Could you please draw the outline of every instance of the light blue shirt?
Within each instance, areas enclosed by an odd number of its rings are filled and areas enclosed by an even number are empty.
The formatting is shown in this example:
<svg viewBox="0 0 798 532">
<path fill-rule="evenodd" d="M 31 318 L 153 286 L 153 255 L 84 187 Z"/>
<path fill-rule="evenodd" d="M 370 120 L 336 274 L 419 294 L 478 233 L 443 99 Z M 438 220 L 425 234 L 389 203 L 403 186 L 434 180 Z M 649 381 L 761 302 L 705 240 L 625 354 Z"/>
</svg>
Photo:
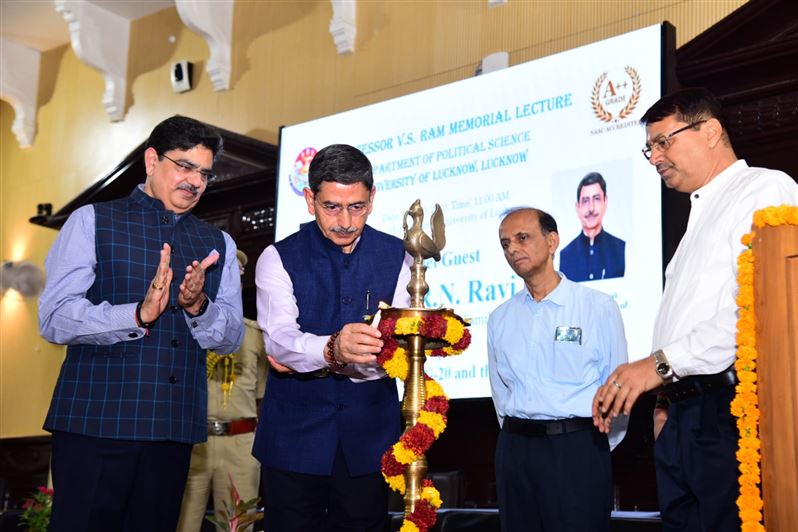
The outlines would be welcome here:
<svg viewBox="0 0 798 532">
<path fill-rule="evenodd" d="M 627 346 L 621 314 L 615 301 L 606 294 L 570 281 L 561 274 L 562 279 L 555 289 L 539 302 L 535 301 L 525 288 L 492 312 L 488 322 L 488 348 L 489 374 L 493 400 L 500 425 L 506 417 L 546 420 L 591 416 L 592 400 L 597 390 L 618 365 L 627 361 Z M 623 416 L 614 421 L 610 441 L 613 448 L 623 437 L 627 420 Z M 581 329 L 581 342 L 554 340 L 557 327 L 572 334 Z"/>
<path fill-rule="evenodd" d="M 138 341 L 144 336 L 145 330 L 137 326 L 135 318 L 136 301 L 119 305 L 112 305 L 105 300 L 96 306 L 85 297 L 94 282 L 96 264 L 94 207 L 88 204 L 73 212 L 61 230 L 46 259 L 47 282 L 39 301 L 39 318 L 41 335 L 50 342 L 67 345 L 79 344 L 109 345 L 122 341 Z M 240 287 L 240 277 L 236 256 L 236 245 L 228 234 L 223 232 L 226 250 L 225 263 L 215 301 L 210 301 L 204 314 L 195 318 L 183 313 L 191 334 L 203 349 L 211 349 L 221 354 L 231 353 L 237 349 L 243 339 L 243 317 Z M 184 272 L 174 272 L 172 283 L 182 283 Z M 154 277 L 157 262 L 151 271 Z"/>
</svg>

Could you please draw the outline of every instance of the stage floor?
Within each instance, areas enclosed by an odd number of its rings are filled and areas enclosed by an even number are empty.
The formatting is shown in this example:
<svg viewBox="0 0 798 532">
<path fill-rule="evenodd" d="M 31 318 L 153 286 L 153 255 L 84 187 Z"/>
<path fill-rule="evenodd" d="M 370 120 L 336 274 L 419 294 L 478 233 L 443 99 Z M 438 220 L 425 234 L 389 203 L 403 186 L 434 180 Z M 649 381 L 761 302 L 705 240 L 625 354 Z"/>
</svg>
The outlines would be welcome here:
<svg viewBox="0 0 798 532">
<path fill-rule="evenodd" d="M 438 522 L 429 532 L 499 532 L 499 515 L 497 509 L 440 509 L 438 513 Z M 612 532 L 659 532 L 661 528 L 658 512 L 613 512 L 612 521 Z M 12 532 L 19 529 L 18 524 L 19 511 L 5 513 L 0 511 L 0 532 Z M 398 532 L 400 528 L 403 517 L 401 513 L 391 512 L 391 532 Z M 214 527 L 210 522 L 204 521 L 202 527 L 202 532 L 214 532 Z M 263 531 L 262 521 L 256 523 L 255 531 Z"/>
<path fill-rule="evenodd" d="M 438 522 L 429 532 L 500 532 L 498 509 L 440 509 L 438 513 Z M 658 512 L 645 512 L 617 511 L 612 513 L 612 532 L 661 532 L 661 524 Z M 396 532 L 400 529 L 403 515 L 399 513 L 392 513 L 391 531 Z"/>
</svg>

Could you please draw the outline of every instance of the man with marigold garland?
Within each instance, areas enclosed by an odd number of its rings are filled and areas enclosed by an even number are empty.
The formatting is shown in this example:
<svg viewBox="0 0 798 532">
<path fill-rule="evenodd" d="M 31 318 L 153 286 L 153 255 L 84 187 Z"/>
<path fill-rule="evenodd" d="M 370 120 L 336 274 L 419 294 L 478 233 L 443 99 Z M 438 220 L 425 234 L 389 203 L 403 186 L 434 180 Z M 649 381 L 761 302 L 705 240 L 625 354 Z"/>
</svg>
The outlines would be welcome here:
<svg viewBox="0 0 798 532">
<path fill-rule="evenodd" d="M 744 160 L 738 160 L 732 146 L 719 102 L 705 88 L 683 89 L 660 99 L 642 117 L 647 139 L 643 153 L 660 175 L 666 186 L 690 195 L 691 209 L 686 232 L 666 270 L 664 294 L 654 328 L 653 354 L 641 360 L 618 367 L 594 398 L 593 413 L 595 424 L 605 432 L 618 414 L 629 412 L 640 394 L 664 385 L 662 396 L 670 402 L 655 410 L 655 461 L 660 509 L 664 531 L 737 531 L 741 527 L 735 502 L 738 495 L 736 455 L 738 432 L 729 407 L 735 393 L 736 295 L 737 258 L 744 249 L 739 239 L 750 230 L 754 211 L 771 205 L 798 204 L 798 186 L 787 174 L 773 170 L 749 167 Z"/>
<path fill-rule="evenodd" d="M 499 226 L 499 238 L 506 260 L 516 274 L 524 280 L 525 287 L 491 313 L 488 323 L 488 360 L 492 397 L 501 428 L 496 449 L 496 479 L 502 532 L 557 531 L 580 531 L 609 532 L 613 490 L 610 451 L 625 435 L 625 418 L 618 419 L 609 438 L 595 428 L 590 417 L 592 396 L 616 367 L 627 360 L 627 347 L 620 310 L 609 295 L 571 281 L 554 269 L 553 260 L 559 241 L 556 220 L 546 212 L 532 208 L 520 208 L 507 213 Z"/>
<path fill-rule="evenodd" d="M 252 453 L 262 463 L 262 482 L 265 505 L 265 529 L 283 532 L 342 530 L 383 531 L 389 528 L 388 489 L 381 475 L 381 455 L 399 438 L 401 423 L 396 384 L 376 362 L 384 343 L 378 330 L 364 323 L 364 315 L 374 314 L 380 300 L 398 307 L 408 307 L 411 257 L 406 254 L 401 240 L 365 225 L 376 195 L 371 164 L 363 153 L 350 145 L 329 145 L 317 153 L 309 167 L 309 185 L 303 190 L 308 211 L 316 220 L 301 225 L 299 231 L 265 249 L 256 266 L 258 321 L 272 365 Z"/>
</svg>

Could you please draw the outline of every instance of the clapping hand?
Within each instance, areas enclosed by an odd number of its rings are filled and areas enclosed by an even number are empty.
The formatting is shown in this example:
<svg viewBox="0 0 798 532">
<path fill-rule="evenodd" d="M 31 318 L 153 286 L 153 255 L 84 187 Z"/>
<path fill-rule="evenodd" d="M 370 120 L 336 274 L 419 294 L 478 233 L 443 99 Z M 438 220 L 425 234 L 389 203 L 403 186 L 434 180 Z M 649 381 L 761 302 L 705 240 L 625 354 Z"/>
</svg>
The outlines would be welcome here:
<svg viewBox="0 0 798 532">
<path fill-rule="evenodd" d="M 200 262 L 195 260 L 186 267 L 186 273 L 179 289 L 178 304 L 188 312 L 195 315 L 199 313 L 199 309 L 207 296 L 203 293 L 206 269 L 216 263 L 219 258 L 219 254 L 216 250 L 212 250 L 208 256 Z"/>
<path fill-rule="evenodd" d="M 141 306 L 140 316 L 142 321 L 148 323 L 154 322 L 161 315 L 168 305 L 170 292 L 169 288 L 173 278 L 173 273 L 170 266 L 171 254 L 171 247 L 166 242 L 160 252 L 160 260 L 156 273 L 151 282 Z"/>
</svg>

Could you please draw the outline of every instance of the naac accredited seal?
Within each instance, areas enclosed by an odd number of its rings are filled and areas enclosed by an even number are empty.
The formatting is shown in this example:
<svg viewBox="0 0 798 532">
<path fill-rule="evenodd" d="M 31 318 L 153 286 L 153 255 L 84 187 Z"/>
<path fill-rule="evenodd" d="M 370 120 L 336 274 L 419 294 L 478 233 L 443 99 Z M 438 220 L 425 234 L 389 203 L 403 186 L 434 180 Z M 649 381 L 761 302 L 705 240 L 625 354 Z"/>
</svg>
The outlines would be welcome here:
<svg viewBox="0 0 798 532">
<path fill-rule="evenodd" d="M 608 123 L 621 121 L 630 116 L 635 109 L 640 99 L 642 85 L 640 77 L 636 69 L 627 65 L 622 72 L 614 73 L 604 72 L 595 81 L 591 95 L 591 104 L 594 114 L 600 121 Z"/>
</svg>

